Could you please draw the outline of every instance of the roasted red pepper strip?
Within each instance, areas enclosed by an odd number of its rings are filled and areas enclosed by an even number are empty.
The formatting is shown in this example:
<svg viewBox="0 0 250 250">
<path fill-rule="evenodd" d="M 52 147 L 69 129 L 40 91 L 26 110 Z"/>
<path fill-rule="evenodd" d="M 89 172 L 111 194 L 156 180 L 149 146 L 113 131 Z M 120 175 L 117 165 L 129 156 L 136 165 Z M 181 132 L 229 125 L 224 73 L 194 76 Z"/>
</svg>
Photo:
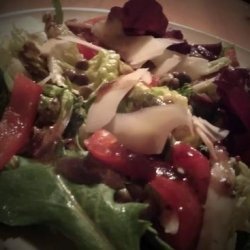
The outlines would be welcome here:
<svg viewBox="0 0 250 250">
<path fill-rule="evenodd" d="M 204 155 L 194 148 L 187 144 L 183 143 L 177 143 L 171 148 L 172 158 L 172 163 L 175 169 L 182 168 L 196 191 L 201 202 L 201 203 L 205 203 L 207 195 L 208 187 L 210 180 L 211 170 L 209 161 Z"/>
<path fill-rule="evenodd" d="M 0 169 L 2 169 L 5 165 L 11 158 L 15 154 L 19 152 L 24 146 L 28 142 L 37 111 L 37 109 L 42 91 L 42 87 L 31 80 L 25 76 L 20 74 L 16 76 L 9 105 L 4 112 L 3 117 L 0 123 Z"/>
<path fill-rule="evenodd" d="M 105 130 L 100 130 L 95 132 L 92 136 L 84 141 L 85 144 L 88 150 L 95 158 L 104 163 L 110 168 L 126 176 L 130 177 L 134 179 L 138 179 L 146 181 L 152 180 L 155 176 L 155 168 L 150 159 L 143 155 L 136 154 L 127 149 L 121 144 L 117 141 L 116 137 L 109 132 Z"/>
<path fill-rule="evenodd" d="M 177 214 L 179 222 L 179 226 L 178 230 L 176 234 L 167 234 L 167 241 L 173 246 L 175 250 L 191 250 L 195 249 L 199 235 L 202 223 L 202 214 L 203 214 L 201 206 L 195 194 L 189 184 L 183 181 L 173 180 L 162 176 L 158 176 L 148 184 L 159 194 L 159 195 L 166 209 L 170 209 Z"/>
</svg>

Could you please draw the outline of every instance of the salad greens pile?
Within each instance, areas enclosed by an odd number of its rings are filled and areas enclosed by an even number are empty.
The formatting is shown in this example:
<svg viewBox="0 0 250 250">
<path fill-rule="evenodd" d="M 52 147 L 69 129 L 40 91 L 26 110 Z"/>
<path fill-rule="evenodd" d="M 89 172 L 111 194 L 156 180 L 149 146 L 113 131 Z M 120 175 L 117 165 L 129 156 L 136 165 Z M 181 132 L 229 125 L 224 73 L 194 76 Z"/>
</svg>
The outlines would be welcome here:
<svg viewBox="0 0 250 250">
<path fill-rule="evenodd" d="M 221 43 L 211 44 L 190 44 L 180 30 L 172 30 L 160 4 L 153 0 L 130 0 L 122 7 L 113 7 L 106 17 L 99 17 L 86 21 L 74 19 L 65 21 L 60 1 L 53 0 L 54 14 L 47 13 L 43 16 L 44 30 L 33 33 L 14 26 L 8 37 L 1 38 L 0 61 L 0 223 L 12 227 L 23 227 L 31 225 L 42 225 L 51 230 L 56 230 L 69 239 L 76 248 L 87 250 L 195 250 L 248 249 L 250 236 L 250 164 L 249 152 L 250 126 L 250 69 L 242 67 L 238 61 L 233 46 L 227 47 Z M 146 9 L 141 11 L 142 4 Z"/>
<path fill-rule="evenodd" d="M 56 228 L 62 232 L 75 242 L 80 249 L 139 249 L 139 241 L 141 236 L 150 226 L 148 222 L 139 219 L 139 215 L 146 206 L 138 203 L 119 204 L 114 201 L 114 190 L 102 184 L 92 187 L 84 185 L 79 185 L 68 182 L 60 176 L 53 173 L 53 168 L 39 163 L 27 160 L 22 158 L 18 158 L 16 164 L 18 164 L 18 168 L 3 172 L 0 178 L 1 206 L 0 218 L 3 223 L 14 226 L 37 224 L 46 224 Z"/>
</svg>

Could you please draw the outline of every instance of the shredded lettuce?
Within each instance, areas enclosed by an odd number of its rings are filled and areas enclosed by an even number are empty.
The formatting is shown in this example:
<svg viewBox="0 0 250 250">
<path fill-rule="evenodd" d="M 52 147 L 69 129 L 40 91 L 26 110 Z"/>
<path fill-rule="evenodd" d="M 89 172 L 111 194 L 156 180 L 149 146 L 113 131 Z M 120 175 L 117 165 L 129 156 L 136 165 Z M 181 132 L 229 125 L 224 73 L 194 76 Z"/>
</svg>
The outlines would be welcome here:
<svg viewBox="0 0 250 250">
<path fill-rule="evenodd" d="M 44 38 L 44 33 L 42 32 L 40 32 L 33 34 L 28 33 L 27 31 L 21 28 L 19 28 L 14 25 L 10 33 L 10 35 L 7 39 L 6 37 L 5 48 L 6 48 L 11 52 L 12 56 L 18 56 L 18 52 L 22 49 L 24 44 L 29 41 L 39 45 L 43 44 L 46 40 L 46 38 Z"/>
<path fill-rule="evenodd" d="M 11 91 L 13 86 L 13 82 L 16 75 L 16 74 L 21 73 L 25 73 L 23 74 L 28 75 L 28 73 L 25 68 L 23 64 L 20 60 L 19 55 L 20 51 L 22 51 L 24 44 L 28 42 L 31 42 L 35 44 L 34 46 L 36 46 L 36 44 L 40 44 L 44 42 L 44 39 L 41 38 L 41 33 L 31 34 L 30 34 L 24 30 L 13 25 L 13 29 L 11 31 L 10 35 L 3 38 L 0 42 L 1 42 L 0 53 L 1 54 L 0 61 L 0 69 L 4 72 L 4 76 L 5 82 L 9 90 Z"/>
<path fill-rule="evenodd" d="M 61 87 L 66 87 L 66 80 L 64 76 L 63 75 L 63 69 L 61 65 L 60 60 L 57 60 L 55 57 L 51 56 L 50 56 L 48 60 L 48 66 L 50 73 L 52 82 L 57 85 Z"/>
<path fill-rule="evenodd" d="M 54 57 L 59 60 L 70 65 L 74 66 L 76 62 L 82 59 L 82 56 L 79 51 L 76 44 L 71 42 L 55 39 L 50 39 L 40 47 L 41 53 L 47 54 Z"/>
</svg>

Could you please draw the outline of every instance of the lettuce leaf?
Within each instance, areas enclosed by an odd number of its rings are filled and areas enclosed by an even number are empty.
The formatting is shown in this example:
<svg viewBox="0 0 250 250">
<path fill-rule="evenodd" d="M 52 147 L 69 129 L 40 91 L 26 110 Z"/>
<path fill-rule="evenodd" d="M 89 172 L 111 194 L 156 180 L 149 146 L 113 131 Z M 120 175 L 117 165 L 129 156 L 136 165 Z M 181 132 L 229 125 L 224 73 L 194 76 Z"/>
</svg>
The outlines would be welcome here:
<svg viewBox="0 0 250 250">
<path fill-rule="evenodd" d="M 186 40 L 181 43 L 174 44 L 168 47 L 168 49 L 182 54 L 198 57 L 206 59 L 210 61 L 216 60 L 217 59 L 221 56 L 222 52 L 222 45 L 221 43 L 209 44 L 189 44 Z"/>
<path fill-rule="evenodd" d="M 127 2 L 123 7 L 112 7 L 108 17 L 109 20 L 116 19 L 120 20 L 122 24 L 124 32 L 128 35 L 151 35 L 157 37 L 162 37 L 165 35 L 166 29 L 168 25 L 168 20 L 164 15 L 162 7 L 157 1 L 153 0 L 131 0 Z"/>
<path fill-rule="evenodd" d="M 162 240 L 158 237 L 157 233 L 153 228 L 149 228 L 145 234 L 144 235 L 141 242 L 141 248 L 144 250 L 173 250 L 173 248 L 168 245 Z"/>
<path fill-rule="evenodd" d="M 249 111 L 250 107 L 250 69 L 244 68 L 240 68 L 226 67 L 219 73 L 214 82 L 217 87 L 217 92 L 220 98 L 220 105 L 223 110 L 225 114 L 223 118 L 223 126 L 231 131 L 231 132 L 224 142 L 228 150 L 231 155 L 239 155 L 246 164 L 250 165 L 250 146 L 249 142 L 250 136 L 250 115 Z"/>
<path fill-rule="evenodd" d="M 108 51 L 101 50 L 98 54 L 88 61 L 89 65 L 89 67 L 86 73 L 90 81 L 93 85 L 93 90 L 97 89 L 99 87 L 116 79 L 119 75 L 119 70 L 120 56 L 112 50 L 106 50 Z"/>
<path fill-rule="evenodd" d="M 250 233 L 250 170 L 247 165 L 246 166 L 243 162 L 239 162 L 236 169 L 237 174 L 236 181 L 236 195 L 237 199 L 236 210 L 235 220 L 236 226 L 237 229 L 243 231 Z"/>
<path fill-rule="evenodd" d="M 142 221 L 139 217 L 141 213 L 146 207 L 146 205 L 137 203 L 128 203 L 122 204 L 114 202 L 114 191 L 105 185 L 101 184 L 93 186 L 88 186 L 69 183 L 59 175 L 56 175 L 51 167 L 32 161 L 22 158 L 18 158 L 18 168 L 3 171 L 0 176 L 0 222 L 13 226 L 20 226 L 36 224 L 46 224 L 60 231 L 74 242 L 79 249 L 90 250 L 139 250 L 141 237 L 149 226 L 148 222 Z"/>
<path fill-rule="evenodd" d="M 247 129 L 250 129 L 250 116 L 249 112 L 250 104 L 250 95 L 249 91 L 250 85 L 250 69 L 242 68 L 237 68 L 227 67 L 219 74 L 215 81 L 217 88 L 218 93 L 220 96 L 222 103 L 228 111 L 233 113 L 238 116 L 241 121 Z"/>
</svg>

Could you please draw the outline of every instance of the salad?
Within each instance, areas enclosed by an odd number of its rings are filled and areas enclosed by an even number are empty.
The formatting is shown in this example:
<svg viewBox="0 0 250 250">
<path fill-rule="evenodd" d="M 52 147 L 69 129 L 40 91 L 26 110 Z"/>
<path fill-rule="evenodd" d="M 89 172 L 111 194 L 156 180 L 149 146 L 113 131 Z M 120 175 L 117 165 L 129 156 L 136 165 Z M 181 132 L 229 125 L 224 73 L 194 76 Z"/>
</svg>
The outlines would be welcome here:
<svg viewBox="0 0 250 250">
<path fill-rule="evenodd" d="M 98 17 L 84 22 L 78 19 L 64 20 L 60 2 L 54 0 L 55 13 L 48 13 L 43 16 L 44 31 L 32 33 L 16 27 L 1 41 L 0 54 L 0 224 L 21 227 L 39 225 L 63 235 L 72 242 L 72 248 L 88 250 L 223 250 L 250 249 L 250 143 L 250 69 L 241 66 L 233 46 L 226 46 L 222 43 L 210 44 L 192 44 L 187 41 L 180 30 L 171 29 L 159 3 L 154 0 L 130 0 L 122 7 L 112 7 L 107 16 Z M 1 239 L 6 246 L 8 240 Z M 143 3 L 144 11 L 140 11 Z"/>
</svg>

